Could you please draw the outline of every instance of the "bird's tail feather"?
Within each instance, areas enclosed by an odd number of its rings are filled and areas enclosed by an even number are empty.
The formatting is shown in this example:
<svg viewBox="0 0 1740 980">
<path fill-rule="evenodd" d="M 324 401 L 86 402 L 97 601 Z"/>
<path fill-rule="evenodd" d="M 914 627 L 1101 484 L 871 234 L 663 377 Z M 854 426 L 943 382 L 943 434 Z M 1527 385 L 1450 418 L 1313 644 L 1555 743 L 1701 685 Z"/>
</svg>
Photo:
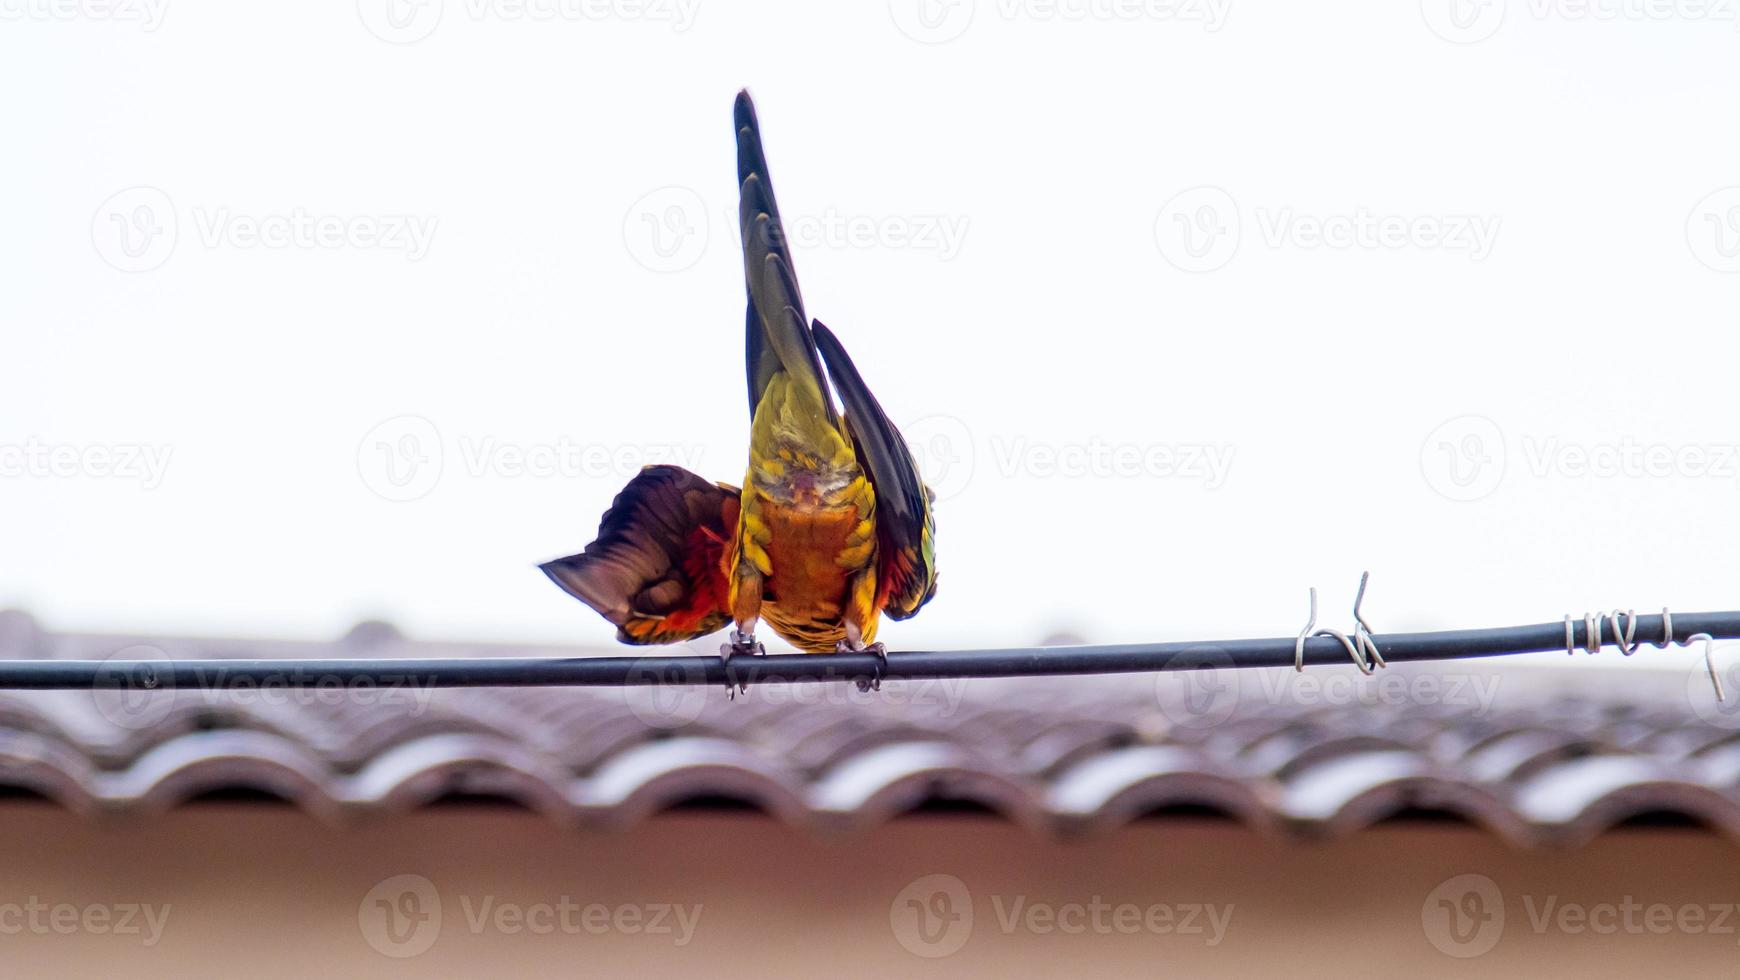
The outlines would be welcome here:
<svg viewBox="0 0 1740 980">
<path fill-rule="evenodd" d="M 837 415 L 824 383 L 821 361 L 805 310 L 768 170 L 753 102 L 746 91 L 738 94 L 734 111 L 738 142 L 739 214 L 748 302 L 746 321 L 746 364 L 751 417 L 775 374 L 783 371 L 793 383 L 792 390 L 800 393 L 829 424 L 837 424 Z"/>
</svg>

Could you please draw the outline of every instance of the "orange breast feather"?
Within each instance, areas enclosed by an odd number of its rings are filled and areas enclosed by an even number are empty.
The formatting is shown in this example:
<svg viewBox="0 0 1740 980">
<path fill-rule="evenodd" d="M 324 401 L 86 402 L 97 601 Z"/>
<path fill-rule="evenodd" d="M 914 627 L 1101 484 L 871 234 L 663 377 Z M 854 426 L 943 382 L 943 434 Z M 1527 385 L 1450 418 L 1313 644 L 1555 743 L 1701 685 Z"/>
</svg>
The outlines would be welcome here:
<svg viewBox="0 0 1740 980">
<path fill-rule="evenodd" d="M 841 566 L 839 559 L 846 549 L 848 537 L 859 521 L 856 505 L 833 508 L 796 508 L 764 500 L 759 511 L 770 533 L 767 551 L 773 575 L 765 582 L 763 615 L 776 630 L 798 648 L 813 652 L 832 652 L 836 642 L 844 637 L 843 611 L 849 578 L 854 570 Z"/>
</svg>

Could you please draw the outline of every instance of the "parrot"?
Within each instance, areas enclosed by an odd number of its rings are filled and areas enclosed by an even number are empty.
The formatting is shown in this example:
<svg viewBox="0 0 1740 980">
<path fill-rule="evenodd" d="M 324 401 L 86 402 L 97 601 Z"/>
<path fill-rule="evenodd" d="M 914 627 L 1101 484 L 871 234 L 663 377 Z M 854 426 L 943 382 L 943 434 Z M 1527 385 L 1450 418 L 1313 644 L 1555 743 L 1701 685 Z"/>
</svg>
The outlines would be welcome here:
<svg viewBox="0 0 1740 980">
<path fill-rule="evenodd" d="M 645 466 L 618 494 L 602 519 L 596 538 L 580 552 L 539 566 L 555 584 L 615 625 L 620 642 L 637 645 L 681 643 L 732 627 L 719 656 L 766 653 L 756 631 L 761 623 L 804 653 L 871 652 L 880 661 L 872 678 L 859 686 L 879 687 L 888 651 L 876 638 L 881 615 L 900 621 L 915 615 L 936 593 L 933 493 L 922 480 L 914 456 L 833 332 L 805 311 L 766 161 L 757 113 L 748 92 L 741 91 L 734 104 L 740 228 L 746 291 L 745 346 L 750 429 L 747 471 L 741 487 L 707 480 L 676 465 Z"/>
</svg>

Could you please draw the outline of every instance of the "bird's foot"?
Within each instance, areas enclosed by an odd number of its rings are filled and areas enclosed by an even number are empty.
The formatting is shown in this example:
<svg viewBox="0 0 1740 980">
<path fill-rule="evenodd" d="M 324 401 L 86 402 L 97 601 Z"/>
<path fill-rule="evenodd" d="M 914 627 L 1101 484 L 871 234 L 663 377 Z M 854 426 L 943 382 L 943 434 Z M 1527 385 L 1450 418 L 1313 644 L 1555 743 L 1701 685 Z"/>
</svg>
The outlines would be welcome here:
<svg viewBox="0 0 1740 980">
<path fill-rule="evenodd" d="M 730 640 L 720 646 L 720 656 L 726 667 L 726 688 L 729 698 L 734 700 L 737 694 L 747 692 L 747 682 L 736 681 L 731 671 L 731 660 L 736 655 L 759 656 L 765 655 L 765 648 L 755 637 L 753 633 L 747 633 L 734 629 L 730 632 Z"/>
<path fill-rule="evenodd" d="M 837 652 L 873 653 L 878 659 L 878 663 L 869 678 L 857 680 L 858 689 L 862 692 L 879 691 L 883 674 L 888 662 L 888 657 L 885 644 L 878 642 L 867 645 L 859 644 L 855 645 L 846 640 L 840 640 L 836 647 Z"/>
</svg>

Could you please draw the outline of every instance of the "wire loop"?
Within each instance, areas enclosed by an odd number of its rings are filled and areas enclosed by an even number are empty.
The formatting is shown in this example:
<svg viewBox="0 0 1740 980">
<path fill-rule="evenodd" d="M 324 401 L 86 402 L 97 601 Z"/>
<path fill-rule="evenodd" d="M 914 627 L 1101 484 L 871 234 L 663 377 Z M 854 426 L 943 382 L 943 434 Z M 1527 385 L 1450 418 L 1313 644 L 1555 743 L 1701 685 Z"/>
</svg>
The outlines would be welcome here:
<svg viewBox="0 0 1740 980">
<path fill-rule="evenodd" d="M 1706 668 L 1719 703 L 1725 701 L 1725 692 L 1713 658 L 1715 639 L 1710 633 L 1698 633 L 1688 637 L 1685 642 L 1686 646 L 1698 640 L 1704 641 L 1704 656 Z"/>
<path fill-rule="evenodd" d="M 1298 634 L 1295 644 L 1295 671 L 1304 671 L 1304 644 L 1308 637 L 1320 636 L 1333 638 L 1339 641 L 1347 651 L 1353 663 L 1362 674 L 1369 676 L 1378 668 L 1388 666 L 1374 642 L 1370 627 L 1363 618 L 1361 606 L 1369 577 L 1368 570 L 1362 574 L 1353 609 L 1356 624 L 1353 637 L 1332 628 L 1316 629 L 1317 607 L 1317 595 L 1314 586 L 1309 589 L 1310 612 L 1307 623 Z"/>
<path fill-rule="evenodd" d="M 1369 661 L 1377 667 L 1387 667 L 1387 663 L 1382 656 L 1375 644 L 1369 624 L 1365 621 L 1361 612 L 1361 606 L 1369 578 L 1369 570 L 1362 574 L 1353 609 L 1353 614 L 1356 624 L 1354 635 L 1355 641 L 1365 652 Z"/>
<path fill-rule="evenodd" d="M 1638 617 L 1633 609 L 1614 609 L 1610 615 L 1598 612 L 1584 614 L 1584 637 L 1583 647 L 1588 654 L 1597 654 L 1605 643 L 1601 634 L 1605 623 L 1610 617 L 1612 621 L 1613 642 L 1624 656 L 1630 657 L 1644 644 L 1636 639 Z M 1708 633 L 1693 634 L 1682 640 L 1675 640 L 1672 615 L 1667 607 L 1662 607 L 1662 636 L 1660 641 L 1646 641 L 1656 648 L 1665 650 L 1674 645 L 1689 646 L 1695 642 L 1703 640 L 1705 665 L 1718 700 L 1725 701 L 1725 691 L 1714 662 L 1713 656 L 1715 639 Z M 1567 655 L 1574 655 L 1577 648 L 1573 619 L 1569 613 L 1563 617 Z"/>
<path fill-rule="evenodd" d="M 1615 609 L 1612 614 L 1613 621 L 1614 643 L 1619 646 L 1622 655 L 1629 657 L 1637 651 L 1638 645 L 1635 641 L 1637 618 L 1634 610 L 1629 609 L 1625 610 Z M 1625 629 L 1623 634 L 1620 629 L 1620 620 L 1621 616 L 1625 617 Z"/>
</svg>

